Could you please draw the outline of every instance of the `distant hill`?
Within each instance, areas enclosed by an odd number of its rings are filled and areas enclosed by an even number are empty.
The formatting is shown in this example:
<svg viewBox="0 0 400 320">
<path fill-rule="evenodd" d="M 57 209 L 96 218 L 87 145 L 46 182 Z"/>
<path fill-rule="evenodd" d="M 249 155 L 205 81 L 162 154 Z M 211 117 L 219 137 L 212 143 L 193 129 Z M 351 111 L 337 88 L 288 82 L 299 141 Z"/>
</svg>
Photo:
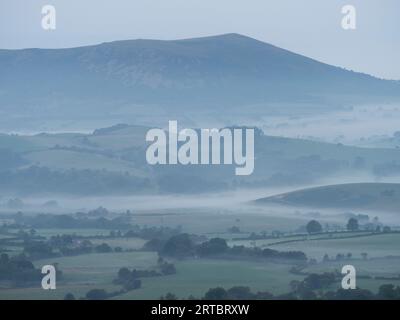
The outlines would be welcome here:
<svg viewBox="0 0 400 320">
<path fill-rule="evenodd" d="M 114 126 L 95 130 L 91 133 L 70 133 L 26 135 L 0 135 L 0 194 L 18 191 L 23 193 L 48 192 L 72 193 L 83 192 L 90 194 L 109 193 L 117 194 L 126 193 L 191 193 L 221 191 L 248 188 L 279 187 L 299 188 L 303 186 L 321 184 L 327 181 L 359 181 L 361 176 L 384 181 L 400 176 L 400 149 L 385 149 L 363 148 L 297 139 L 267 136 L 257 129 L 255 139 L 255 170 L 251 176 L 235 176 L 235 165 L 200 166 L 186 165 L 149 166 L 145 158 L 147 144 L 145 138 L 148 127 L 119 124 Z"/>
<path fill-rule="evenodd" d="M 211 112 L 218 107 L 243 108 L 260 104 L 277 103 L 312 103 L 320 105 L 370 102 L 375 100 L 384 101 L 400 98 L 400 82 L 382 80 L 363 74 L 328 65 L 257 40 L 236 33 L 217 36 L 183 40 L 164 41 L 156 40 L 135 40 L 119 41 L 91 46 L 66 49 L 44 49 L 0 50 L 0 112 L 6 117 L 3 121 L 26 122 L 27 118 L 47 119 L 54 121 L 58 119 L 87 119 L 93 121 L 113 118 L 116 122 L 141 116 L 155 116 L 176 108 L 182 111 Z"/>
<path fill-rule="evenodd" d="M 269 197 L 259 199 L 254 202 L 259 205 L 278 204 L 300 207 L 321 208 L 341 208 L 375 210 L 396 211 L 400 210 L 400 184 L 390 183 L 354 183 L 352 184 L 345 184 L 333 185 L 304 189 Z"/>
</svg>

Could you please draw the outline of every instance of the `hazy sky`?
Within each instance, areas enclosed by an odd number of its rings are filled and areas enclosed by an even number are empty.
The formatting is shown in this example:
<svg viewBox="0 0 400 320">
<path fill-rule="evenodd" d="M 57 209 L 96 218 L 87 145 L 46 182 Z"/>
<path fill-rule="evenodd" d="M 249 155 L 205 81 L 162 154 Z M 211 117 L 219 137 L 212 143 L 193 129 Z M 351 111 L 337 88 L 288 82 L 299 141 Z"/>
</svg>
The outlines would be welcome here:
<svg viewBox="0 0 400 320">
<path fill-rule="evenodd" d="M 71 47 L 123 39 L 150 38 L 155 39 L 177 39 L 235 32 L 250 36 L 331 64 L 391 79 L 400 79 L 400 0 L 221 0 L 55 0 L 0 0 L 0 48 L 24 48 L 31 47 L 48 48 Z M 41 8 L 47 4 L 54 5 L 57 11 L 57 29 L 53 31 L 44 31 L 41 26 Z M 353 4 L 357 10 L 357 30 L 345 30 L 341 29 L 342 5 Z"/>
</svg>

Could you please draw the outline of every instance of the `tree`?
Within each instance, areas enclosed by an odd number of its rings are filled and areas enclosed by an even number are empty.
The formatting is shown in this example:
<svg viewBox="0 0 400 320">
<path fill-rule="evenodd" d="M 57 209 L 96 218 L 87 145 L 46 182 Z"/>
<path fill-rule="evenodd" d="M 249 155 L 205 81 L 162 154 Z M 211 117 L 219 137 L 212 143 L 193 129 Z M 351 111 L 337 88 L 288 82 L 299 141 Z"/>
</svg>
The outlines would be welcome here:
<svg viewBox="0 0 400 320">
<path fill-rule="evenodd" d="M 176 269 L 174 264 L 166 262 L 163 262 L 165 263 L 160 264 L 161 273 L 164 275 L 169 275 L 176 274 Z"/>
<path fill-rule="evenodd" d="M 208 290 L 204 297 L 205 300 L 226 300 L 228 297 L 226 290 L 220 287 L 216 287 L 218 288 L 212 288 Z"/>
<path fill-rule="evenodd" d="M 316 220 L 312 220 L 307 224 L 306 229 L 309 234 L 315 233 L 319 233 L 322 232 L 322 228 L 321 224 L 317 221 Z"/>
<path fill-rule="evenodd" d="M 239 227 L 235 226 L 234 226 L 230 228 L 228 228 L 228 232 L 233 233 L 240 233 L 240 231 Z"/>
<path fill-rule="evenodd" d="M 95 247 L 95 250 L 100 253 L 105 253 L 112 252 L 112 248 L 106 243 L 103 243 Z"/>
<path fill-rule="evenodd" d="M 108 296 L 107 292 L 103 289 L 93 289 L 88 292 L 87 291 L 86 298 L 89 300 L 104 300 L 108 298 Z"/>
<path fill-rule="evenodd" d="M 128 268 L 124 267 L 122 268 L 118 271 L 118 279 L 122 281 L 126 281 L 130 279 L 131 277 L 131 272 Z"/>
<path fill-rule="evenodd" d="M 129 291 L 131 290 L 140 289 L 142 284 L 141 280 L 137 279 L 129 279 L 129 280 L 125 282 L 123 286 L 125 290 Z"/>
<path fill-rule="evenodd" d="M 64 298 L 64 300 L 76 300 L 74 295 L 71 293 L 67 293 Z"/>
<path fill-rule="evenodd" d="M 237 287 L 233 287 L 228 290 L 227 291 L 228 298 L 231 300 L 247 300 L 255 298 L 254 297 L 254 293 L 253 295 L 249 287 L 241 286 L 235 286 Z"/>
<path fill-rule="evenodd" d="M 317 299 L 317 295 L 310 289 L 306 288 L 301 288 L 298 293 L 299 294 L 299 298 L 303 300 L 315 300 Z"/>
<path fill-rule="evenodd" d="M 344 255 L 339 253 L 336 255 L 336 261 L 340 261 L 344 259 Z"/>
<path fill-rule="evenodd" d="M 391 232 L 391 228 L 388 226 L 384 226 L 383 228 L 383 232 L 386 233 Z"/>
<path fill-rule="evenodd" d="M 365 289 L 361 289 L 357 288 L 357 289 L 348 290 L 340 288 L 336 292 L 331 294 L 325 298 L 332 300 L 370 300 L 374 299 L 374 294 L 370 291 Z"/>
<path fill-rule="evenodd" d="M 390 300 L 399 299 L 398 292 L 393 284 L 384 284 L 379 287 L 379 290 L 378 295 L 381 299 Z"/>
<path fill-rule="evenodd" d="M 193 255 L 195 248 L 195 246 L 192 240 L 188 234 L 178 234 L 180 235 L 173 236 L 166 242 L 162 249 L 160 253 L 167 256 L 179 257 L 183 257 Z"/>
<path fill-rule="evenodd" d="M 348 221 L 347 226 L 347 230 L 351 231 L 355 231 L 359 229 L 359 225 L 358 220 L 354 218 L 350 218 Z"/>
<path fill-rule="evenodd" d="M 227 251 L 228 250 L 228 246 L 225 239 L 219 238 L 213 238 L 208 241 L 202 243 L 197 249 L 198 253 L 201 255 L 206 255 L 221 254 Z"/>
<path fill-rule="evenodd" d="M 331 285 L 335 282 L 336 278 L 334 273 L 330 273 L 326 272 L 322 274 L 309 274 L 303 281 L 301 286 L 301 289 L 307 289 L 312 290 L 323 289 Z"/>
<path fill-rule="evenodd" d="M 176 295 L 172 293 L 168 292 L 165 296 L 166 297 L 162 297 L 161 300 L 178 300 Z"/>
</svg>

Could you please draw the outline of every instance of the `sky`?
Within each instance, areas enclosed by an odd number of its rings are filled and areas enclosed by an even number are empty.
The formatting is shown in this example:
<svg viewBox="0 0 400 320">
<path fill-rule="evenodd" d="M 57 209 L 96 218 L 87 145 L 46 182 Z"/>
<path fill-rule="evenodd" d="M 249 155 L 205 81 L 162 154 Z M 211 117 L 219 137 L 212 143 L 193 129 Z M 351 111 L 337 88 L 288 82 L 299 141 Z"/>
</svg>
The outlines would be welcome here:
<svg viewBox="0 0 400 320">
<path fill-rule="evenodd" d="M 178 39 L 230 33 L 240 33 L 336 66 L 367 73 L 383 78 L 400 80 L 400 0 L 107 0 L 0 0 L 0 49 L 73 47 L 112 41 L 141 38 L 152 39 Z M 341 10 L 344 5 L 353 5 L 356 9 L 357 25 L 355 30 L 345 30 L 340 26 L 343 15 Z M 41 27 L 42 11 L 43 5 L 53 5 L 56 9 L 56 30 L 46 31 Z"/>
</svg>

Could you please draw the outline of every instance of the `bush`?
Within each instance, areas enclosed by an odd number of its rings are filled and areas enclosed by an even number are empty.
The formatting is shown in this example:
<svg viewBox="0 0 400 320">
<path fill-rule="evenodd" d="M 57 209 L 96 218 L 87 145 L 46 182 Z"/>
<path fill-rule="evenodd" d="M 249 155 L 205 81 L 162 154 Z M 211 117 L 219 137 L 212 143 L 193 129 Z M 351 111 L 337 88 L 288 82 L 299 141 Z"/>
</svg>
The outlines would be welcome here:
<svg viewBox="0 0 400 320">
<path fill-rule="evenodd" d="M 214 238 L 203 243 L 198 246 L 197 251 L 199 254 L 204 256 L 209 255 L 223 254 L 224 253 L 228 250 L 228 246 L 225 239 L 220 238 Z"/>
<path fill-rule="evenodd" d="M 166 242 L 162 249 L 160 253 L 163 255 L 175 257 L 180 257 L 180 258 L 193 255 L 195 251 L 195 246 L 193 242 L 188 234 L 178 234 L 180 235 L 173 236 Z"/>
<path fill-rule="evenodd" d="M 225 289 L 224 289 L 220 287 L 216 287 L 218 288 L 213 288 L 208 290 L 204 297 L 205 300 L 224 300 L 228 299 L 228 294 Z"/>
<path fill-rule="evenodd" d="M 104 289 L 93 289 L 86 293 L 86 299 L 91 300 L 104 300 L 108 298 L 108 294 L 107 293 Z"/>
<path fill-rule="evenodd" d="M 317 221 L 316 220 L 312 220 L 307 224 L 306 229 L 309 234 L 315 233 L 319 233 L 322 232 L 322 228 L 321 224 Z"/>
<path fill-rule="evenodd" d="M 107 244 L 105 243 L 103 243 L 95 247 L 96 252 L 103 253 L 107 253 L 112 252 L 112 248 Z"/>
</svg>

